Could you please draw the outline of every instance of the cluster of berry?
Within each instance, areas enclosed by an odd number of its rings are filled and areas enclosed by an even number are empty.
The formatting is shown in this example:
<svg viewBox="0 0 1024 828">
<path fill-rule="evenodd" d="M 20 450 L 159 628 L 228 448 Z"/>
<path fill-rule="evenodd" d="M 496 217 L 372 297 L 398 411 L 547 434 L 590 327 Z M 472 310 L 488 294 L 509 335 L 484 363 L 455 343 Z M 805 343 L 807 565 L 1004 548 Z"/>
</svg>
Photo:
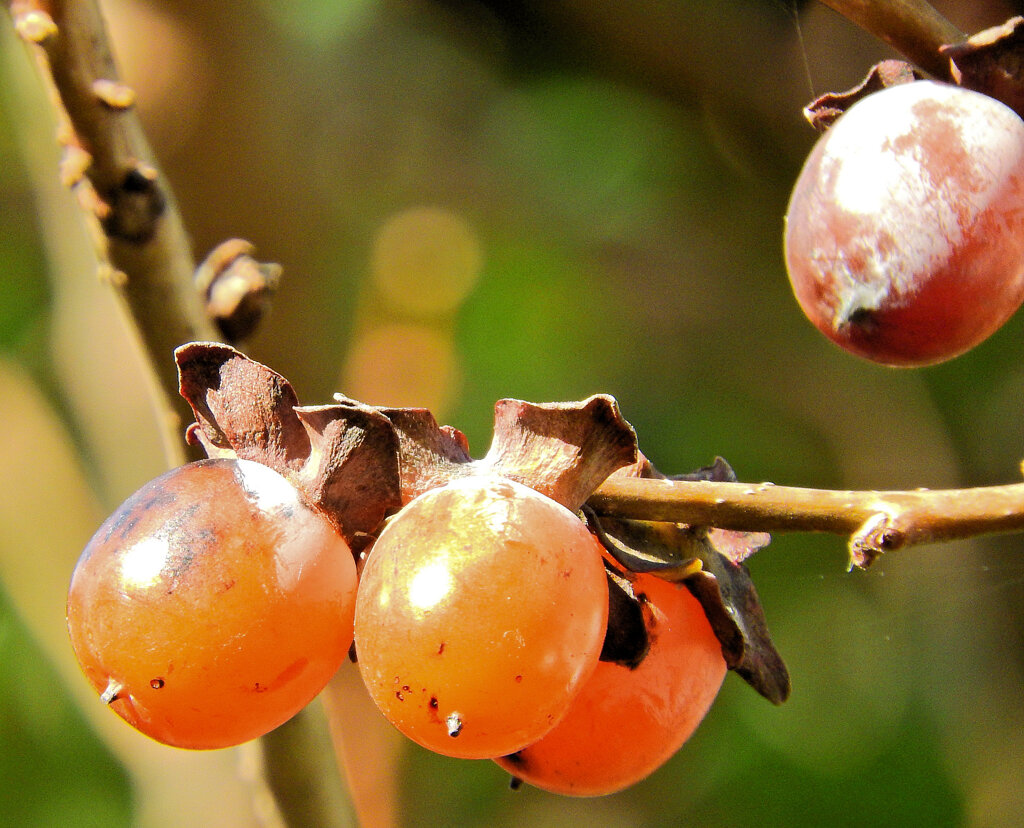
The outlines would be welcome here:
<svg viewBox="0 0 1024 828">
<path fill-rule="evenodd" d="M 457 757 L 494 759 L 520 780 L 566 795 L 599 795 L 622 789 L 654 771 L 684 743 L 710 707 L 726 672 L 722 650 L 699 603 L 684 586 L 621 570 L 577 514 L 531 488 L 493 474 L 470 474 L 417 496 L 386 522 L 358 573 L 355 557 L 334 527 L 281 475 L 258 462 L 215 458 L 180 467 L 143 486 L 107 520 L 88 544 L 72 577 L 67 619 L 75 652 L 89 680 L 113 710 L 142 732 L 164 743 L 187 748 L 220 748 L 254 739 L 286 721 L 318 694 L 348 655 L 354 639 L 362 679 L 382 713 L 407 736 L 431 750 Z M 608 626 L 610 578 L 624 588 L 641 612 L 647 635 L 644 651 L 629 665 L 600 660 Z"/>
</svg>

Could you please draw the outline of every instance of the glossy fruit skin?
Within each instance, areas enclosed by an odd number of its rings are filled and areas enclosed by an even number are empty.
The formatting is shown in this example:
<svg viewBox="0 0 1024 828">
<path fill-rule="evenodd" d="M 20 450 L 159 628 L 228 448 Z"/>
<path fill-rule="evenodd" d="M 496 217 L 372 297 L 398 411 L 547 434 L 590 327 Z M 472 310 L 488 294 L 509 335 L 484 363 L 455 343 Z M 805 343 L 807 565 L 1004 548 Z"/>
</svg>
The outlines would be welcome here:
<svg viewBox="0 0 1024 828">
<path fill-rule="evenodd" d="M 455 481 L 417 496 L 387 524 L 376 541 L 363 570 L 356 607 L 355 640 L 360 671 L 372 698 L 387 718 L 408 737 L 437 753 L 464 758 L 490 758 L 520 749 L 553 728 L 597 663 L 607 625 L 608 591 L 599 548 L 578 517 L 554 501 L 521 484 L 493 476 L 481 475 Z"/>
<path fill-rule="evenodd" d="M 791 283 L 801 308 L 818 329 L 842 348 L 867 359 L 893 366 L 922 366 L 947 360 L 977 345 L 1001 326 L 1024 301 L 1024 122 L 1005 105 L 980 93 L 931 81 L 919 81 L 887 88 L 856 103 L 822 136 L 807 160 L 793 190 L 786 221 L 785 256 Z"/>
<path fill-rule="evenodd" d="M 641 602 L 651 648 L 642 662 L 633 669 L 611 662 L 600 662 L 560 723 L 542 739 L 512 755 L 496 759 L 499 765 L 528 784 L 559 794 L 574 796 L 598 796 L 617 792 L 645 778 L 675 754 L 701 722 L 718 693 L 727 669 L 720 646 L 698 600 L 683 586 L 642 574 L 633 576 L 633 590 Z"/>
<path fill-rule="evenodd" d="M 355 564 L 349 546 L 321 514 L 305 504 L 292 484 L 269 468 L 248 460 L 203 460 L 173 470 L 141 487 L 102 525 L 86 547 L 74 571 L 68 596 L 67 617 L 72 644 L 83 671 L 99 693 L 117 691 L 109 706 L 136 729 L 165 744 L 194 749 L 222 748 L 254 739 L 288 720 L 317 695 L 346 657 L 351 642 L 356 586 Z"/>
</svg>

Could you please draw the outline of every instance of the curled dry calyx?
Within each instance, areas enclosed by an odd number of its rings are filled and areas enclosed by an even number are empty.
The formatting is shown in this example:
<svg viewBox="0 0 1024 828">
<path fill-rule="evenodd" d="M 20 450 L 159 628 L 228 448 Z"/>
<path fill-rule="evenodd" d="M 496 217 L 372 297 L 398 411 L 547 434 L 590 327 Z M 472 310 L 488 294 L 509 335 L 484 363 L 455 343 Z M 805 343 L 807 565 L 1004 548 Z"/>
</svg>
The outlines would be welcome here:
<svg viewBox="0 0 1024 828">
<path fill-rule="evenodd" d="M 1024 19 L 1016 18 L 1002 26 L 941 50 L 951 63 L 954 84 L 925 79 L 922 72 L 900 61 L 886 61 L 873 68 L 863 83 L 845 93 L 823 96 L 804 109 L 809 121 L 824 133 L 808 158 L 794 188 L 786 217 L 785 250 L 787 268 L 797 300 L 812 323 L 828 338 L 851 353 L 885 365 L 914 367 L 939 363 L 972 349 L 1003 325 L 1024 300 L 1024 94 L 1019 69 L 1024 52 Z"/>
<path fill-rule="evenodd" d="M 122 506 L 90 541 L 73 576 L 67 611 L 73 644 L 90 681 L 113 710 L 152 738 L 181 747 L 216 748 L 257 737 L 288 718 L 317 693 L 346 656 L 352 641 L 365 685 L 384 715 L 413 741 L 447 756 L 494 759 L 529 783 L 564 794 L 595 795 L 621 789 L 653 771 L 685 741 L 712 703 L 728 666 L 776 704 L 789 694 L 789 676 L 767 633 L 757 595 L 741 561 L 768 542 L 767 535 L 622 519 L 597 514 L 586 501 L 609 476 L 657 477 L 612 397 L 598 395 L 577 403 L 535 404 L 505 399 L 496 404 L 493 442 L 483 459 L 472 460 L 465 437 L 422 409 L 374 407 L 340 396 L 330 405 L 301 406 L 286 379 L 227 345 L 194 342 L 176 350 L 181 392 L 196 414 L 186 436 L 210 457 L 153 480 Z M 719 460 L 690 479 L 735 480 L 727 464 Z M 654 684 L 675 701 L 671 712 L 648 709 Z M 625 760 L 618 748 L 623 727 L 638 736 Z M 213 635 L 189 628 L 215 613 L 219 620 Z M 574 770 L 589 755 L 588 771 Z"/>
</svg>

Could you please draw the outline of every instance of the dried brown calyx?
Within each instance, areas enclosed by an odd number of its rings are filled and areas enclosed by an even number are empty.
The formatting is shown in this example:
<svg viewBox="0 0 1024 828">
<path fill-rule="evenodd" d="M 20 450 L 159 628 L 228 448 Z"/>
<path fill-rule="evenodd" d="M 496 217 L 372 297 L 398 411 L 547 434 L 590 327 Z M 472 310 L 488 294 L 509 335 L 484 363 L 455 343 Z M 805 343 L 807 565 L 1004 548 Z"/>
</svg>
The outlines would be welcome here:
<svg viewBox="0 0 1024 828">
<path fill-rule="evenodd" d="M 824 132 L 848 109 L 855 103 L 869 95 L 888 87 L 910 82 L 924 78 L 924 74 L 910 64 L 899 60 L 886 60 L 872 66 L 867 75 L 857 86 L 843 92 L 823 94 L 804 107 L 803 114 L 810 124 L 819 132 Z"/>
<path fill-rule="evenodd" d="M 758 595 L 743 561 L 771 541 L 768 534 L 600 516 L 590 512 L 588 519 L 613 557 L 629 571 L 647 572 L 685 584 L 700 602 L 720 642 L 727 665 L 763 696 L 776 704 L 784 702 L 790 694 L 789 672 L 771 639 Z M 712 465 L 672 479 L 736 482 L 736 476 L 730 466 L 720 457 Z M 644 478 L 665 478 L 644 457 L 639 462 L 615 473 Z M 614 660 L 624 664 L 631 654 L 620 645 Z M 638 646 L 645 644 L 639 637 L 631 639 Z"/>
<path fill-rule="evenodd" d="M 983 30 L 964 40 L 939 47 L 940 60 L 948 60 L 949 75 L 958 86 L 985 94 L 1007 105 L 1024 118 L 1024 17 L 1016 16 L 997 26 Z M 808 104 L 803 111 L 810 124 L 822 133 L 851 106 L 864 97 L 887 87 L 926 78 L 925 72 L 909 63 L 898 60 L 887 60 L 874 65 L 860 84 L 843 92 L 825 94 Z"/>
<path fill-rule="evenodd" d="M 999 100 L 1024 117 L 1024 17 L 1017 16 L 1001 25 L 981 31 L 963 42 L 942 47 L 940 52 L 950 59 L 952 76 L 958 85 L 981 92 Z"/>
<path fill-rule="evenodd" d="M 235 457 L 260 462 L 283 475 L 338 528 L 357 554 L 367 550 L 386 518 L 422 492 L 470 474 L 498 474 L 528 485 L 574 511 L 584 510 L 589 524 L 623 568 L 684 582 L 702 603 L 722 644 L 726 662 L 760 692 L 777 703 L 788 695 L 788 675 L 768 636 L 761 607 L 742 560 L 769 540 L 767 535 L 599 517 L 584 507 L 589 496 L 613 473 L 641 477 L 661 477 L 638 451 L 635 432 L 621 415 L 613 398 L 599 394 L 581 402 L 537 404 L 505 399 L 496 403 L 494 434 L 485 458 L 472 460 L 464 434 L 449 426 L 440 425 L 426 409 L 375 407 L 338 395 L 330 405 L 301 406 L 291 385 L 279 374 L 227 345 L 198 342 L 176 350 L 181 393 L 196 414 L 186 436 L 212 457 Z M 627 580 L 610 570 L 611 621 L 603 658 L 630 666 L 638 665 L 647 650 L 643 616 Z M 720 460 L 692 479 L 736 479 L 728 465 Z"/>
<path fill-rule="evenodd" d="M 301 406 L 290 384 L 280 375 L 229 346 L 213 343 L 191 343 L 176 350 L 181 395 L 191 404 L 197 420 L 187 431 L 189 441 L 201 445 L 209 456 L 236 457 L 260 462 L 284 475 L 352 541 L 372 536 L 385 518 L 420 493 L 459 477 L 477 473 L 494 473 L 522 482 L 576 512 L 611 472 L 636 460 L 636 436 L 611 397 L 598 395 L 578 403 L 535 404 L 516 400 L 501 400 L 496 404 L 494 439 L 485 458 L 472 461 L 465 436 L 451 426 L 439 426 L 432 414 L 424 409 L 375 407 L 338 395 L 333 405 Z"/>
</svg>

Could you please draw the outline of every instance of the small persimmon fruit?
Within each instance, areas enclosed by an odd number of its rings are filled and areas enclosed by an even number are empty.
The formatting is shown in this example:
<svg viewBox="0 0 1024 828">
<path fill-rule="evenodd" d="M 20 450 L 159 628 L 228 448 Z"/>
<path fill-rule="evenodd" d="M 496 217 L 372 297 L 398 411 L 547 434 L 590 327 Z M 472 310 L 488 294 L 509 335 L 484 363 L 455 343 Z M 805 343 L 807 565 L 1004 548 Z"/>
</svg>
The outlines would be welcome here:
<svg viewBox="0 0 1024 828">
<path fill-rule="evenodd" d="M 617 792 L 645 778 L 675 754 L 701 722 L 718 693 L 727 669 L 720 645 L 698 600 L 681 584 L 670 583 L 648 574 L 631 575 L 632 589 L 643 613 L 650 649 L 635 668 L 601 660 L 559 724 L 539 741 L 495 761 L 515 777 L 533 786 L 564 795 L 597 796 Z"/>
<path fill-rule="evenodd" d="M 306 504 L 289 481 L 266 466 L 248 460 L 203 460 L 173 470 L 146 484 L 113 513 L 89 541 L 72 575 L 67 605 L 67 620 L 73 649 L 88 679 L 113 711 L 146 735 L 171 746 L 200 749 L 227 747 L 259 737 L 289 719 L 318 694 L 346 657 L 352 639 L 357 570 L 349 546 L 322 514 Z"/>
<path fill-rule="evenodd" d="M 388 720 L 412 740 L 438 753 L 463 758 L 491 758 L 518 750 L 540 738 L 558 723 L 597 664 L 605 633 L 608 610 L 608 590 L 600 548 L 579 517 L 553 500 L 524 485 L 492 475 L 475 475 L 432 489 L 414 498 L 387 524 L 373 546 L 362 571 L 355 616 L 355 641 L 360 672 L 372 698 Z"/>
<path fill-rule="evenodd" d="M 855 103 L 822 136 L 808 158 L 793 190 L 786 219 L 785 260 L 797 301 L 813 324 L 833 342 L 861 357 L 892 366 L 922 366 L 950 359 L 977 345 L 1004 324 L 1024 300 L 1024 121 L 1007 106 L 981 93 L 934 81 L 916 81 L 886 88 Z"/>
</svg>

